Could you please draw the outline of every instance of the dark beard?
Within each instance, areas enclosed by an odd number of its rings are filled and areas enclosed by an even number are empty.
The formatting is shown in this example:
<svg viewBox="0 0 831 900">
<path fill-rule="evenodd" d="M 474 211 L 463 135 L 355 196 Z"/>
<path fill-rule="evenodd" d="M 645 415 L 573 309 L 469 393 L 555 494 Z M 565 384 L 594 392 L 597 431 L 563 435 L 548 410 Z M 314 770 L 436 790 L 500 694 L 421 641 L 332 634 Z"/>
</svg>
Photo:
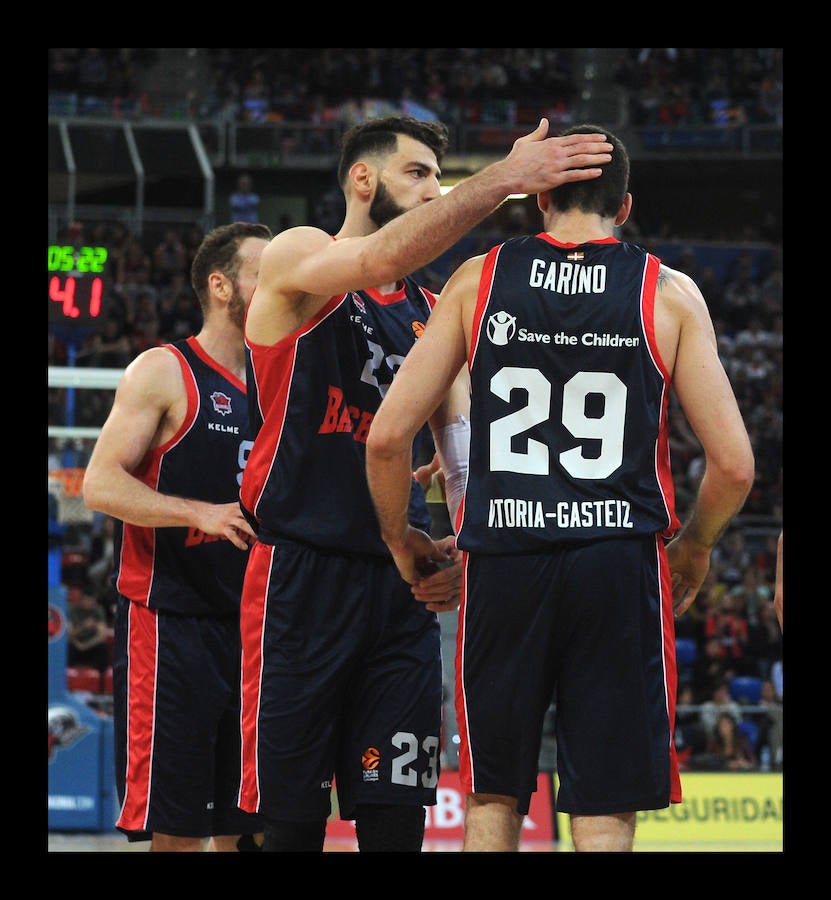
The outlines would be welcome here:
<svg viewBox="0 0 831 900">
<path fill-rule="evenodd" d="M 380 229 L 388 222 L 407 211 L 406 209 L 396 204 L 382 181 L 379 181 L 377 189 L 369 210 L 369 216 L 372 222 Z"/>
<path fill-rule="evenodd" d="M 232 296 L 228 304 L 229 316 L 232 322 L 242 330 L 244 329 L 244 324 L 246 312 L 246 304 L 239 291 L 238 284 L 234 283 Z"/>
</svg>

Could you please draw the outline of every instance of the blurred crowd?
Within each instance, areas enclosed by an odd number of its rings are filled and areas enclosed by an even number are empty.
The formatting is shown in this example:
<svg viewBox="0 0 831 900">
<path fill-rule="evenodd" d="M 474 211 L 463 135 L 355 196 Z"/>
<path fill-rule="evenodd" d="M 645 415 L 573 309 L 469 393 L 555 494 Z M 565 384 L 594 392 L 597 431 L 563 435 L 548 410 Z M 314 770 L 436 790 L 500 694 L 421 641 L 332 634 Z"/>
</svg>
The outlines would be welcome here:
<svg viewBox="0 0 831 900">
<path fill-rule="evenodd" d="M 629 105 L 629 120 L 634 126 L 741 125 L 783 125 L 783 48 L 630 48 L 621 60 L 615 75 L 615 82 L 625 89 Z"/>
<path fill-rule="evenodd" d="M 420 117 L 437 117 L 449 125 L 469 123 L 514 125 L 535 122 L 544 113 L 556 124 L 569 125 L 580 94 L 579 51 L 574 48 L 204 48 L 208 74 L 192 98 L 179 98 L 194 117 L 244 122 L 339 122 L 347 126 L 368 113 L 383 114 L 389 110 L 367 107 L 367 103 L 384 101 Z M 782 48 L 620 48 L 613 83 L 625 92 L 632 125 L 691 125 L 782 124 Z M 150 48 L 49 48 L 48 87 L 53 95 L 74 98 L 75 109 L 101 113 L 110 107 L 117 114 L 144 114 L 155 112 L 152 91 L 142 91 L 140 73 L 151 71 L 159 52 Z"/>
</svg>

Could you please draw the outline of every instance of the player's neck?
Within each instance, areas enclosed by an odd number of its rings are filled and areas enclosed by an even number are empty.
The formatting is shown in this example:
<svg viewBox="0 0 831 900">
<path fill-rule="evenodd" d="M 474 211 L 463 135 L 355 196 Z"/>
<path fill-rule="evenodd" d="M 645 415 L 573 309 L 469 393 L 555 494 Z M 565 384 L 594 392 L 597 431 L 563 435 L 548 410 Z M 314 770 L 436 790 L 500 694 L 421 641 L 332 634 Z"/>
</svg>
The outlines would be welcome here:
<svg viewBox="0 0 831 900">
<path fill-rule="evenodd" d="M 243 336 L 241 330 L 229 322 L 220 327 L 206 325 L 195 337 L 205 353 L 222 366 L 236 375 L 241 381 L 245 382 L 245 357 Z"/>
<path fill-rule="evenodd" d="M 578 244 L 606 239 L 614 235 L 611 220 L 606 220 L 595 214 L 586 214 L 576 210 L 566 212 L 553 215 L 545 222 L 545 231 L 558 242 L 566 244 Z"/>
</svg>

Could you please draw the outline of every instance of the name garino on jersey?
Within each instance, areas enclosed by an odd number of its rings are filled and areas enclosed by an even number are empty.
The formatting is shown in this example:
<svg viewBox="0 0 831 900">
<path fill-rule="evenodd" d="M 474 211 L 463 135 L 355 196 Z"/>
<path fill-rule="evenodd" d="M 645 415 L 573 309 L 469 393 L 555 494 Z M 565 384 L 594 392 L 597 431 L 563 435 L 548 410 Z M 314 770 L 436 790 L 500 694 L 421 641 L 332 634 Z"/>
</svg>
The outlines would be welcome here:
<svg viewBox="0 0 831 900">
<path fill-rule="evenodd" d="M 606 291 L 606 265 L 576 265 L 570 262 L 548 261 L 536 258 L 531 263 L 529 282 L 530 287 L 541 287 L 561 294 L 602 293 Z"/>
</svg>

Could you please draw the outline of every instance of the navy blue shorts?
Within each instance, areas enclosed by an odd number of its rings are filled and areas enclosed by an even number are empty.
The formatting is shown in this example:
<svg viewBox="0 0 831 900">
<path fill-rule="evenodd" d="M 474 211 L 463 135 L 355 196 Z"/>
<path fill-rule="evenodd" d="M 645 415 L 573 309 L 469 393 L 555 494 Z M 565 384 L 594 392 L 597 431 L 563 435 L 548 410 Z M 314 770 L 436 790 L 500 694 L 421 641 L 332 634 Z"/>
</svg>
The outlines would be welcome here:
<svg viewBox="0 0 831 900">
<path fill-rule="evenodd" d="M 329 552 L 283 540 L 277 546 L 256 542 L 250 552 L 242 598 L 243 680 L 243 782 L 239 806 L 277 821 L 313 821 L 330 816 L 334 781 L 341 819 L 354 819 L 357 804 L 435 805 L 438 779 L 442 712 L 442 672 L 440 630 L 437 615 L 415 600 L 391 559 Z"/>
<path fill-rule="evenodd" d="M 665 549 L 659 538 L 608 540 L 560 547 L 545 554 L 468 556 L 457 637 L 456 710 L 460 736 L 460 775 L 464 791 L 516 797 L 520 814 L 527 813 L 536 782 L 545 714 L 554 701 L 559 811 L 576 815 L 600 815 L 664 808 L 682 799 L 673 739 L 676 677 L 671 589 Z"/>
<path fill-rule="evenodd" d="M 253 834 L 263 831 L 261 818 L 243 812 L 236 806 L 240 780 L 240 642 L 238 618 L 189 617 L 153 610 L 119 596 L 115 615 L 113 683 L 116 787 L 121 808 L 116 825 L 132 841 L 149 840 L 154 832 L 184 837 L 208 837 L 216 835 Z"/>
</svg>

